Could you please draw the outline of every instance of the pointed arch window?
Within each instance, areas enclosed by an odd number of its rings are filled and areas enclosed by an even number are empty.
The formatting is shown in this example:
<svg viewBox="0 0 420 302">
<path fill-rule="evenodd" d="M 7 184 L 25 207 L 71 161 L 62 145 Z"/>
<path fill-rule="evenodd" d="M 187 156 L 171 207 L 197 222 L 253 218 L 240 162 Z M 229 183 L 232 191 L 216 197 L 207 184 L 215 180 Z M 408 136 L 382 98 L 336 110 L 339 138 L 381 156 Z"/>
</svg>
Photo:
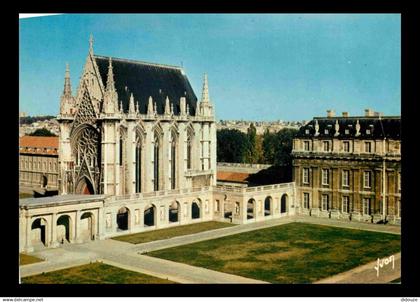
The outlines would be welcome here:
<svg viewBox="0 0 420 302">
<path fill-rule="evenodd" d="M 160 143 L 158 134 L 155 133 L 154 150 L 154 191 L 158 191 L 159 189 L 159 159 L 160 161 L 159 155 Z"/>
<path fill-rule="evenodd" d="M 171 134 L 171 165 L 170 163 L 171 171 L 171 189 L 175 189 L 176 187 L 176 153 L 177 155 L 176 148 L 177 147 L 176 140 L 176 134 L 177 133 L 173 132 Z"/>
<path fill-rule="evenodd" d="M 187 141 L 187 168 L 189 171 L 192 167 L 192 162 L 191 153 L 192 145 L 191 136 L 188 136 Z"/>
<path fill-rule="evenodd" d="M 142 140 L 140 135 L 138 133 L 137 135 L 136 152 L 135 157 L 136 167 L 135 171 L 136 181 L 136 193 L 140 193 L 142 190 L 141 183 L 142 179 L 141 176 L 142 156 Z"/>
</svg>

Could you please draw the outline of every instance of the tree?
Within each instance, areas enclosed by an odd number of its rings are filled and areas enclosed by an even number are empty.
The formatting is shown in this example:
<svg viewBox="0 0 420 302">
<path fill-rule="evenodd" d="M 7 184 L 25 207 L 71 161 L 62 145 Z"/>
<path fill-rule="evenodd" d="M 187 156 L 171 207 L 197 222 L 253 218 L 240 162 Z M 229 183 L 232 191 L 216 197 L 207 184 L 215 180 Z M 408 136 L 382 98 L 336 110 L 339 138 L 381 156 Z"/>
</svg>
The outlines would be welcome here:
<svg viewBox="0 0 420 302">
<path fill-rule="evenodd" d="M 33 132 L 30 134 L 28 135 L 31 136 L 56 136 L 56 135 L 52 133 L 52 132 L 45 128 L 41 128 L 43 129 L 38 129 Z"/>
<path fill-rule="evenodd" d="M 263 140 L 262 145 L 265 163 L 283 166 L 287 165 L 291 165 L 292 157 L 291 159 L 291 154 L 293 142 L 293 138 L 297 131 L 296 129 L 285 128 L 275 133 L 270 133 L 266 131 L 263 136 Z"/>
<path fill-rule="evenodd" d="M 247 132 L 246 139 L 247 137 L 246 143 L 245 163 L 250 163 L 252 164 L 255 163 L 259 160 L 258 159 L 256 155 L 256 129 L 252 122 L 247 130 Z"/>
<path fill-rule="evenodd" d="M 245 155 L 246 149 L 247 138 L 245 134 L 235 129 L 234 130 L 226 129 L 221 130 L 217 131 L 217 160 L 220 162 L 229 162 L 240 163 L 244 162 Z"/>
</svg>

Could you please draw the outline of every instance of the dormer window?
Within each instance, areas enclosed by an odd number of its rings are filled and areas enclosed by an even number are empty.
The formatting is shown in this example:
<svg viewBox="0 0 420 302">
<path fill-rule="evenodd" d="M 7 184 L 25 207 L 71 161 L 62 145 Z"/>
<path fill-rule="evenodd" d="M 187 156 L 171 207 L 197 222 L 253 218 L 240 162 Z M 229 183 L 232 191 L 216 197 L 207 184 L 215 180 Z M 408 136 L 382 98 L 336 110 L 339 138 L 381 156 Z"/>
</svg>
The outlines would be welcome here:
<svg viewBox="0 0 420 302">
<path fill-rule="evenodd" d="M 309 129 L 305 129 L 305 134 L 308 134 L 306 135 L 310 134 L 310 130 Z"/>
<path fill-rule="evenodd" d="M 329 134 L 329 130 L 327 129 L 325 129 L 324 132 L 324 134 Z"/>
<path fill-rule="evenodd" d="M 345 134 L 347 135 L 351 134 L 350 133 L 349 129 L 345 129 Z"/>
<path fill-rule="evenodd" d="M 365 152 L 367 153 L 371 153 L 371 142 L 366 142 L 364 143 L 365 147 Z"/>
<path fill-rule="evenodd" d="M 370 135 L 371 134 L 371 130 L 370 129 L 366 129 L 366 134 Z"/>
</svg>

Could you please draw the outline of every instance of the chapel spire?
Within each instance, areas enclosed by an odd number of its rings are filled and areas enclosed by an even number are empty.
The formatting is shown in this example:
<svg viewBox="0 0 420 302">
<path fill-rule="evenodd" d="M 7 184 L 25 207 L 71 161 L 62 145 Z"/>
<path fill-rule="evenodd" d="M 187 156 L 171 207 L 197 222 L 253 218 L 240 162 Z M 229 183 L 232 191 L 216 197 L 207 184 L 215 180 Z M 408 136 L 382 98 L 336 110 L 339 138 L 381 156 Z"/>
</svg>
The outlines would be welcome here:
<svg viewBox="0 0 420 302">
<path fill-rule="evenodd" d="M 202 93 L 202 97 L 201 101 L 204 102 L 208 102 L 210 101 L 208 87 L 208 80 L 207 73 L 204 74 L 203 88 Z"/>
<path fill-rule="evenodd" d="M 72 115 L 74 110 L 74 99 L 72 95 L 71 88 L 69 65 L 70 64 L 66 63 L 65 77 L 63 93 L 62 94 L 60 104 L 60 114 L 63 115 Z"/>
<path fill-rule="evenodd" d="M 91 32 L 89 40 L 89 54 L 92 55 L 93 55 L 93 40 L 94 42 L 93 38 L 93 34 Z"/>
<path fill-rule="evenodd" d="M 70 96 L 72 95 L 71 88 L 70 72 L 69 68 L 69 64 L 67 63 L 66 62 L 65 78 L 63 94 L 63 96 Z"/>
<path fill-rule="evenodd" d="M 109 62 L 107 78 L 106 90 L 109 91 L 115 91 L 115 85 L 113 72 L 112 61 L 111 57 L 109 57 Z"/>
<path fill-rule="evenodd" d="M 199 115 L 200 115 L 204 117 L 213 117 L 213 106 L 210 100 L 209 94 L 208 81 L 207 73 L 204 74 L 203 88 L 202 93 L 202 97 L 198 107 L 199 107 L 199 111 L 198 109 Z"/>
<path fill-rule="evenodd" d="M 117 92 L 115 88 L 114 76 L 113 72 L 112 61 L 110 57 L 109 60 L 109 64 L 108 68 L 107 81 L 105 91 L 104 103 L 105 101 L 104 109 L 104 113 L 109 114 L 113 114 L 118 112 L 118 96 Z"/>
</svg>

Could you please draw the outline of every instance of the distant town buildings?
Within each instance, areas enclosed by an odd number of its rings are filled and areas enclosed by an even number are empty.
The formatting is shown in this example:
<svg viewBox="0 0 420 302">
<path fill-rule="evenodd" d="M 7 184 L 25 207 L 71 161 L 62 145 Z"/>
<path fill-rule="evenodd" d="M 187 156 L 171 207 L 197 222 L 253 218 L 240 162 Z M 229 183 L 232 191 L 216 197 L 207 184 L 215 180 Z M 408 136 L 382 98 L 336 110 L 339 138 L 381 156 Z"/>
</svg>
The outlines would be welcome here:
<svg viewBox="0 0 420 302">
<path fill-rule="evenodd" d="M 24 137 L 22 136 L 28 135 L 32 133 L 38 129 L 40 129 L 44 128 L 56 135 L 59 136 L 60 131 L 58 122 L 54 117 L 53 119 L 49 119 L 41 121 L 37 121 L 30 124 L 20 124 L 19 127 L 19 137 Z M 19 117 L 27 117 L 25 116 L 19 115 L 21 116 Z"/>
<path fill-rule="evenodd" d="M 271 134 L 285 128 L 299 129 L 302 126 L 308 122 L 306 121 L 285 121 L 281 120 L 275 121 L 254 121 L 232 120 L 220 120 L 217 124 L 217 130 L 228 129 L 235 129 L 244 133 L 247 133 L 248 128 L 250 127 L 251 123 L 255 126 L 257 135 L 263 135 L 267 129 Z"/>
</svg>

